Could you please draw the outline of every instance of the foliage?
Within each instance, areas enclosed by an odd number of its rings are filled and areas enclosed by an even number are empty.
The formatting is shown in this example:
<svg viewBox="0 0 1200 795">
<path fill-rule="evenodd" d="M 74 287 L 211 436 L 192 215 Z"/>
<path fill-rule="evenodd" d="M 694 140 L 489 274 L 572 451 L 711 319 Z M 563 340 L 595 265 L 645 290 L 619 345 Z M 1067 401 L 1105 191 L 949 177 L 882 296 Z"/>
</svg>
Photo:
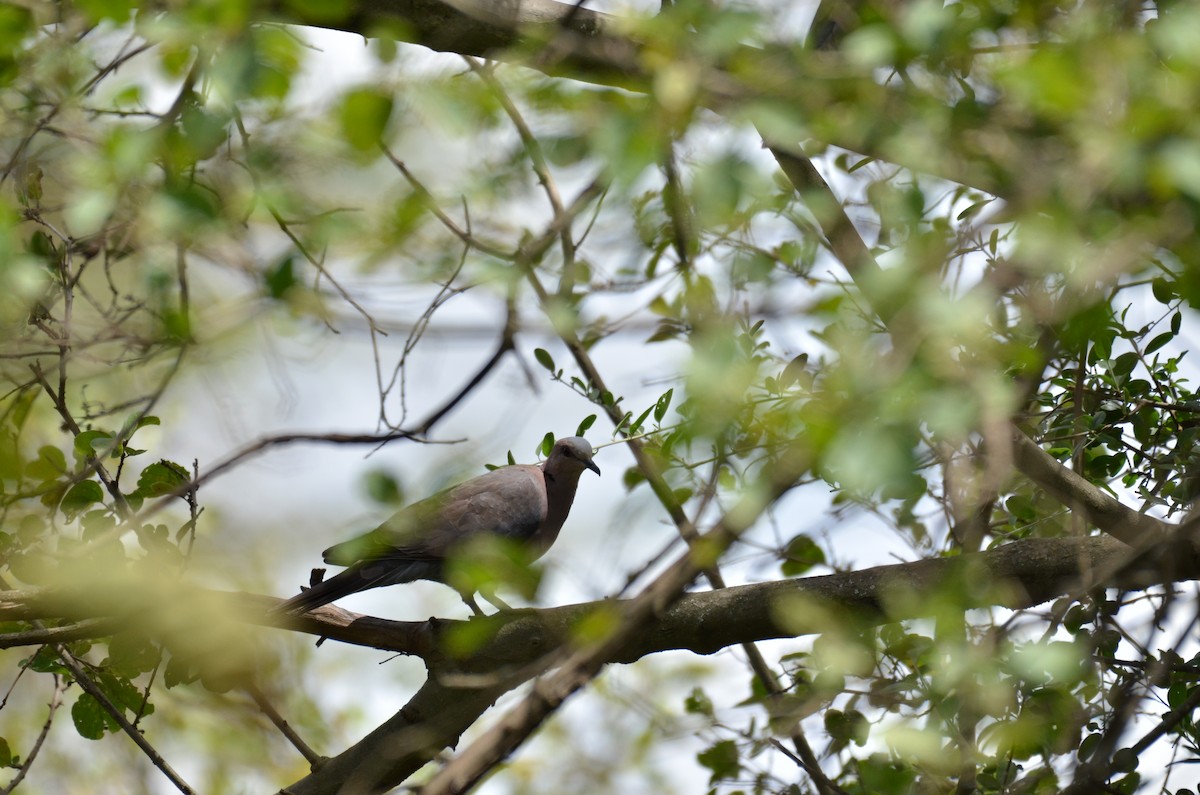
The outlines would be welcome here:
<svg viewBox="0 0 1200 795">
<path fill-rule="evenodd" d="M 1200 492 L 1200 411 L 1188 355 L 1200 285 L 1200 139 L 1194 119 L 1200 88 L 1197 11 L 1180 3 L 822 2 L 810 38 L 797 33 L 787 4 L 680 1 L 615 22 L 572 11 L 561 28 L 597 23 L 606 41 L 535 25 L 479 45 L 444 20 L 377 18 L 351 2 L 263 4 L 234 0 L 159 5 L 93 0 L 50 7 L 0 4 L 0 579 L 4 646 L 30 646 L 11 674 L 50 689 L 49 732 L 63 687 L 77 734 L 112 744 L 189 731 L 158 705 L 222 714 L 219 693 L 242 693 L 262 711 L 280 652 L 216 621 L 217 603 L 171 602 L 173 623 L 108 595 L 179 585 L 204 538 L 232 531 L 201 519 L 207 466 L 167 460 L 152 444 L 160 402 L 201 361 L 259 322 L 366 331 L 374 345 L 396 324 L 413 329 L 394 362 L 379 354 L 360 387 L 379 390 L 378 432 L 348 438 L 318 427 L 310 438 L 349 444 L 424 437 L 497 366 L 520 370 L 577 413 L 575 431 L 627 442 L 636 462 L 620 476 L 626 490 L 656 506 L 636 522 L 674 525 L 708 584 L 853 572 L 882 558 L 847 541 L 873 520 L 904 560 L 934 562 L 1049 539 L 1109 535 L 1131 545 L 1123 566 L 1024 594 L 972 564 L 922 591 L 887 590 L 873 604 L 807 606 L 821 633 L 759 648 L 746 636 L 744 687 L 695 676 L 668 711 L 696 728 L 695 778 L 717 792 L 819 793 L 1176 791 L 1181 763 L 1197 762 L 1200 653 L 1192 640 L 1194 564 L 1173 552 L 1138 589 L 1105 588 L 1168 541 L 1189 542 L 1188 510 Z M 475 335 L 498 351 L 462 389 L 427 399 L 441 409 L 413 417 L 409 355 L 465 292 L 495 311 Z M 370 35 L 368 75 L 324 86 L 299 22 Z M 541 573 L 509 549 L 491 549 L 458 565 L 460 581 L 536 595 Z M 583 652 L 643 631 L 629 618 L 598 610 L 572 636 Z M 37 772 L 38 734 L 0 739 L 0 760 L 20 780 Z M 423 308 L 403 317 L 371 299 L 378 275 L 395 276 Z M 513 439 L 508 463 L 542 454 L 571 428 L 536 429 L 542 439 Z M 376 502 L 397 506 L 408 496 L 391 474 L 374 470 L 365 487 Z M 640 380 L 606 378 L 597 362 L 606 352 L 647 363 Z M 472 622 L 453 654 L 467 659 L 496 636 L 492 624 Z M 238 736 L 260 736 L 257 715 L 237 714 Z M 324 724 L 312 703 L 302 702 L 301 732 Z M 1020 587 L 1052 579 L 1031 563 Z M 179 790 L 187 786 L 169 764 L 154 762 Z M 43 593 L 72 595 L 40 614 Z M 796 623 L 784 600 L 762 608 Z M 1146 519 L 1164 535 L 1137 539 Z M 452 53 L 433 58 L 409 39 Z"/>
</svg>

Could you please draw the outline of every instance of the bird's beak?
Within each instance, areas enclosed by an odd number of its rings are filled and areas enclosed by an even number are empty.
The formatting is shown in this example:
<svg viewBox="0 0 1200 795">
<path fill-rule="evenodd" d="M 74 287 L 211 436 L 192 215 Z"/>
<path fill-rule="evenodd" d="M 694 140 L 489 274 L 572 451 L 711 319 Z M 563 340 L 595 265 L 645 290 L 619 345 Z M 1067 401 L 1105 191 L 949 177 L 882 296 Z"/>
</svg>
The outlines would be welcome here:
<svg viewBox="0 0 1200 795">
<path fill-rule="evenodd" d="M 601 475 L 601 471 L 599 467 L 593 461 L 589 461 L 585 462 L 586 469 L 587 468 L 596 473 L 598 476 Z"/>
</svg>

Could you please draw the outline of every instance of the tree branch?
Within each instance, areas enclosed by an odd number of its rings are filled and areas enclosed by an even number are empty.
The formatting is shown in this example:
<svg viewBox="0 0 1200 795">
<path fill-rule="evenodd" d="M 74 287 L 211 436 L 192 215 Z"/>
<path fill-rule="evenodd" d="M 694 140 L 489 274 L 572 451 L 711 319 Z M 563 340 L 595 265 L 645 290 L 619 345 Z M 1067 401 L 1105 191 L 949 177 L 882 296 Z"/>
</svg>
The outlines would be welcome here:
<svg viewBox="0 0 1200 795">
<path fill-rule="evenodd" d="M 270 623 L 347 642 L 424 657 L 431 671 L 430 679 L 398 715 L 287 791 L 298 794 L 334 791 L 368 760 L 375 760 L 379 786 L 396 784 L 455 741 L 495 699 L 535 674 L 554 658 L 547 656 L 570 643 L 574 625 L 597 610 L 630 612 L 638 600 L 606 601 L 538 610 L 507 611 L 479 620 L 492 624 L 489 641 L 461 659 L 447 654 L 443 640 L 460 622 L 445 621 L 399 622 L 358 615 L 330 606 L 301 617 L 266 617 L 267 608 L 279 601 L 269 597 L 188 589 L 166 582 L 162 588 L 110 581 L 78 584 L 75 588 L 0 592 L 0 618 L 66 617 L 78 620 L 103 616 L 136 622 L 150 633 L 191 632 L 202 621 L 207 639 L 218 643 L 227 622 L 232 633 L 240 622 Z M 667 607 L 644 608 L 644 623 L 568 674 L 576 678 L 607 663 L 631 663 L 647 655 L 674 649 L 708 655 L 735 644 L 824 632 L 856 622 L 863 626 L 924 616 L 938 601 L 930 595 L 958 596 L 964 609 L 997 606 L 1017 609 L 1097 587 L 1135 589 L 1200 577 L 1200 568 L 1188 537 L 1155 546 L 1151 553 L 1137 554 L 1116 539 L 1102 536 L 1085 538 L 1025 539 L 982 553 L 877 567 L 859 571 L 749 585 L 682 595 Z M 566 696 L 570 679 L 552 680 L 538 698 L 551 694 L 541 709 L 526 713 L 530 720 Z M 178 614 L 181 603 L 195 606 L 199 613 Z M 676 586 L 687 571 L 676 568 Z"/>
<path fill-rule="evenodd" d="M 946 117 L 956 112 L 944 99 L 909 84 L 881 85 L 871 72 L 834 53 L 782 47 L 762 48 L 743 46 L 717 64 L 698 69 L 697 102 L 722 114 L 773 103 L 799 118 L 816 117 L 835 127 L 819 131 L 824 142 L 1003 196 L 1015 189 L 998 175 L 984 137 L 973 134 L 995 124 L 984 103 L 960 100 L 973 106 L 971 113 L 958 112 L 954 124 L 959 131 L 955 153 L 894 146 L 891 140 L 899 127 L 943 129 Z M 645 94 L 653 93 L 654 74 L 642 66 L 653 61 L 638 40 L 613 32 L 621 27 L 619 18 L 554 0 L 523 0 L 507 3 L 489 3 L 478 0 L 359 0 L 347 16 L 332 20 L 327 12 L 308 13 L 301 4 L 277 4 L 267 14 L 273 21 L 321 27 L 418 44 L 437 51 L 490 58 L 520 64 L 549 74 Z M 832 118 L 826 111 L 830 106 L 871 108 L 871 114 L 847 114 L 845 119 Z M 797 128 L 796 141 L 815 133 Z M 1010 118 L 1007 125 L 1015 136 L 1021 134 Z"/>
<path fill-rule="evenodd" d="M 964 609 L 1000 606 L 1014 609 L 1036 605 L 1055 597 L 1102 587 L 1140 588 L 1170 582 L 1158 560 L 1132 557 L 1128 546 L 1109 537 L 1078 539 L 1026 539 L 982 553 L 893 565 L 825 576 L 757 584 L 684 595 L 650 617 L 641 629 L 605 647 L 605 657 L 591 656 L 563 669 L 535 689 L 508 719 L 499 724 L 471 764 L 476 771 L 498 757 L 604 663 L 630 663 L 656 652 L 683 649 L 706 655 L 745 642 L 789 637 L 926 616 L 934 604 L 946 605 L 930 594 L 959 598 Z M 368 791 L 383 790 L 400 782 L 467 729 L 496 697 L 534 672 L 552 649 L 570 643 L 572 627 L 595 610 L 633 611 L 635 600 L 505 612 L 481 620 L 496 624 L 490 640 L 468 657 L 456 661 L 434 652 L 431 680 L 396 717 L 338 757 L 338 767 L 324 768 L 285 791 L 305 795 L 337 791 L 339 770 L 365 775 L 361 765 L 377 758 L 383 748 L 404 748 L 405 759 L 390 754 L 374 768 L 380 777 Z M 391 622 L 346 614 L 335 625 L 319 610 L 306 619 L 315 625 L 308 631 L 344 641 L 400 650 L 415 650 L 414 637 L 426 632 L 425 649 L 440 649 L 439 637 L 456 622 Z M 417 749 L 412 738 L 421 722 L 414 717 L 431 709 L 437 723 L 424 735 L 431 744 Z M 1188 569 L 1175 571 L 1176 579 L 1200 579 L 1200 567 L 1191 554 Z M 443 784 L 452 792 L 474 777 L 453 772 Z M 453 688 L 438 681 L 478 681 L 481 689 Z M 383 642 L 393 627 L 403 642 L 390 646 Z M 474 674 L 465 680 L 453 675 Z M 367 628 L 360 636 L 359 621 Z"/>
<path fill-rule="evenodd" d="M 655 616 L 653 628 L 629 640 L 612 662 L 630 663 L 653 653 L 679 649 L 707 655 L 740 643 L 800 636 L 836 629 L 847 614 L 866 622 L 885 623 L 927 615 L 930 594 L 949 584 L 968 582 L 972 587 L 961 595 L 964 609 L 998 606 L 1018 610 L 1058 597 L 1101 586 L 1134 590 L 1200 578 L 1200 567 L 1191 538 L 1181 537 L 1139 553 L 1114 538 L 1099 536 L 1083 538 L 1023 539 L 980 553 L 902 563 L 813 577 L 766 582 L 685 594 Z M 490 624 L 490 638 L 468 656 L 447 655 L 443 640 L 462 622 L 450 620 L 398 621 L 362 615 L 329 605 L 301 616 L 267 615 L 280 600 L 274 597 L 117 580 L 95 580 L 64 589 L 0 590 L 0 621 L 67 618 L 80 621 L 104 618 L 104 622 L 75 627 L 73 637 L 101 636 L 112 633 L 115 621 L 136 621 L 149 632 L 184 631 L 202 620 L 218 639 L 221 622 L 273 626 L 352 644 L 421 657 L 440 673 L 482 674 L 531 663 L 570 639 L 573 626 L 597 610 L 623 610 L 633 600 L 608 600 L 549 608 L 505 611 L 474 620 Z M 5 646 L 29 645 L 47 641 L 45 634 L 0 636 L 21 639 Z M 816 604 L 829 611 L 781 609 L 789 605 Z M 179 603 L 195 608 L 180 616 Z"/>
<path fill-rule="evenodd" d="M 1139 547 L 1167 535 L 1172 526 L 1160 520 L 1129 508 L 1056 460 L 1019 429 L 1014 427 L 1012 431 L 1015 464 L 1019 471 L 1047 492 L 1066 507 L 1080 512 L 1090 524 L 1128 544 Z"/>
</svg>

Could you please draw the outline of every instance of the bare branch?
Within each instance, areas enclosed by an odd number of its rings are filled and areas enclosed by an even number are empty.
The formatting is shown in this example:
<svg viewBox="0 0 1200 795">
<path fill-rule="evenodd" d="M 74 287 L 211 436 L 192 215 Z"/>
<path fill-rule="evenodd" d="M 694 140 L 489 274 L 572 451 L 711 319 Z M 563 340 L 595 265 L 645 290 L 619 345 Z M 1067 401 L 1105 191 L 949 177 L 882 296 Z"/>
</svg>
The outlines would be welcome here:
<svg viewBox="0 0 1200 795">
<path fill-rule="evenodd" d="M 318 754 L 307 744 L 274 707 L 266 696 L 257 685 L 249 684 L 244 689 L 256 705 L 307 761 L 314 767 L 321 763 L 324 758 Z"/>
<path fill-rule="evenodd" d="M 21 762 L 17 773 L 7 786 L 0 790 L 0 795 L 7 795 L 15 790 L 27 775 L 38 755 L 48 735 L 58 709 L 62 703 L 62 697 L 68 683 L 62 676 L 52 674 L 53 688 L 50 701 L 48 705 L 48 713 L 42 728 L 25 758 Z"/>
</svg>

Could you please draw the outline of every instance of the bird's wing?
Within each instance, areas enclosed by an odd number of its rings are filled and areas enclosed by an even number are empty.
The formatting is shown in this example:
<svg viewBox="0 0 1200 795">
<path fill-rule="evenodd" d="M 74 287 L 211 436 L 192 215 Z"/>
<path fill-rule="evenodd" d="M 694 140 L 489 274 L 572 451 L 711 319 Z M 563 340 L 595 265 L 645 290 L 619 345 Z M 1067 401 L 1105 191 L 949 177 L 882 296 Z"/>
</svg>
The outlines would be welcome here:
<svg viewBox="0 0 1200 795">
<path fill-rule="evenodd" d="M 530 538 L 547 516 L 547 498 L 544 475 L 537 466 L 518 465 L 497 469 L 409 506 L 395 514 L 373 531 L 325 550 L 323 559 L 329 564 L 348 566 L 363 560 L 397 561 L 441 560 L 456 543 L 480 533 L 491 533 L 515 539 Z"/>
</svg>

